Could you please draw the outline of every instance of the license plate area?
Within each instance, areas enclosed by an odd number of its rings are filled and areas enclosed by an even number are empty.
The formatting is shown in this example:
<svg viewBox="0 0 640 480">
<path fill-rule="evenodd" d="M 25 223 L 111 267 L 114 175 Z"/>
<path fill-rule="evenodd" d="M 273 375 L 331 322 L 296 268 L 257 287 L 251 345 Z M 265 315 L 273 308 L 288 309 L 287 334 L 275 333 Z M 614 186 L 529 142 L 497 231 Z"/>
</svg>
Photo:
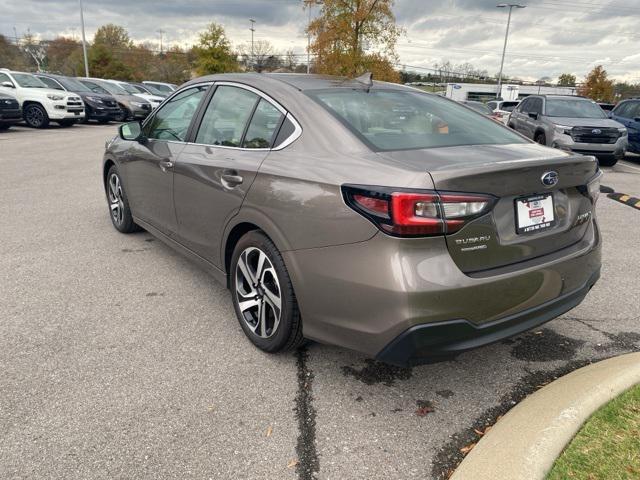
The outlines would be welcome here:
<svg viewBox="0 0 640 480">
<path fill-rule="evenodd" d="M 553 195 L 550 193 L 518 198 L 515 201 L 516 225 L 516 234 L 530 234 L 550 229 L 556 224 L 555 217 Z"/>
</svg>

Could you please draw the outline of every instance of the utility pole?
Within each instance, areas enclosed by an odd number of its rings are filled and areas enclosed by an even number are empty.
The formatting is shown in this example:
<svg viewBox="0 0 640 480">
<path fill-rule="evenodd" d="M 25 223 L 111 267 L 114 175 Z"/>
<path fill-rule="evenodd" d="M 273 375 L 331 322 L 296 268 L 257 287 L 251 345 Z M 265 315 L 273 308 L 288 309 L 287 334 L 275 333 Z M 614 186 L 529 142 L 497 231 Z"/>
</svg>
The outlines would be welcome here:
<svg viewBox="0 0 640 480">
<path fill-rule="evenodd" d="M 166 33 L 163 29 L 156 30 L 158 31 L 156 32 L 159 33 L 160 37 L 160 54 L 162 57 L 163 53 L 163 34 Z"/>
<path fill-rule="evenodd" d="M 307 74 L 310 74 L 310 53 L 311 35 L 310 31 L 311 15 L 311 11 L 312 5 L 308 4 L 308 32 L 307 38 L 308 36 L 307 57 Z"/>
<path fill-rule="evenodd" d="M 514 4 L 499 4 L 495 6 L 498 8 L 509 8 L 508 18 L 505 36 L 503 49 L 500 70 L 499 74 L 498 85 L 496 94 L 496 98 L 500 97 L 501 92 L 503 69 L 508 38 L 510 26 L 510 22 L 513 8 L 526 8 L 526 5 Z"/>
<path fill-rule="evenodd" d="M 250 25 L 251 37 L 251 60 L 252 68 L 255 63 L 254 58 L 254 42 L 255 22 L 257 22 L 253 19 L 250 19 L 251 27 Z"/>
<path fill-rule="evenodd" d="M 17 32 L 15 25 L 13 28 L 15 39 L 16 48 L 18 45 L 19 47 L 19 40 Z"/>
<path fill-rule="evenodd" d="M 84 22 L 83 9 L 82 0 L 79 0 L 80 10 L 80 14 L 82 34 L 82 41 L 84 60 L 85 72 L 85 76 L 89 78 L 89 72 L 87 52 L 86 46 L 85 27 Z"/>
</svg>

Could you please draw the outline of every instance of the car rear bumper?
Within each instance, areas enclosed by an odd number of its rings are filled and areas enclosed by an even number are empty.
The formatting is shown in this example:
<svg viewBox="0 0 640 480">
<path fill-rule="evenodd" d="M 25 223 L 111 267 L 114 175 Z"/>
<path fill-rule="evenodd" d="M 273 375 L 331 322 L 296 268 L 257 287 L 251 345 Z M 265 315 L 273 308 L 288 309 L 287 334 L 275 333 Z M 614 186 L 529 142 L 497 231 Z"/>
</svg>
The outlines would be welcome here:
<svg viewBox="0 0 640 480">
<path fill-rule="evenodd" d="M 416 239 L 396 239 L 380 233 L 366 242 L 332 247 L 282 252 L 292 279 L 302 316 L 305 337 L 324 343 L 334 344 L 394 363 L 425 361 L 424 352 L 415 348 L 428 343 L 424 340 L 403 340 L 400 345 L 392 348 L 393 354 L 385 353 L 404 333 L 418 328 L 421 337 L 431 332 L 435 336 L 433 356 L 438 357 L 444 351 L 455 352 L 485 344 L 527 329 L 552 318 L 575 306 L 584 295 L 574 294 L 592 286 L 601 267 L 600 238 L 596 225 L 593 221 L 583 239 L 577 243 L 547 255 L 516 264 L 466 275 L 452 260 L 443 237 Z M 536 310 L 547 314 L 530 319 Z M 442 325 L 453 325 L 451 329 L 442 329 Z M 396 353 L 403 348 L 409 349 L 403 354 Z M 466 336 L 475 336 L 476 340 L 468 340 Z M 564 298 L 578 299 L 575 303 Z"/>
<path fill-rule="evenodd" d="M 515 314 L 479 326 L 465 320 L 455 320 L 432 324 L 422 324 L 410 328 L 398 336 L 377 355 L 376 359 L 387 363 L 404 367 L 449 359 L 465 351 L 492 343 L 521 333 L 536 327 L 565 313 L 581 303 L 589 291 L 601 276 L 599 268 L 583 286 L 572 292 L 564 294 L 553 300 Z"/>
</svg>

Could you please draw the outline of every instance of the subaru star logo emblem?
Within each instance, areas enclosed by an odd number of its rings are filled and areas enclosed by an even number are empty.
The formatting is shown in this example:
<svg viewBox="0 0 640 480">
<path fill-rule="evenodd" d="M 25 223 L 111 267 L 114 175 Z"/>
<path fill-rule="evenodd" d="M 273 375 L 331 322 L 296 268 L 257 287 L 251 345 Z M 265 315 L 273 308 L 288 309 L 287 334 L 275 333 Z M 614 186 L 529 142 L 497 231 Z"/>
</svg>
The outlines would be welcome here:
<svg viewBox="0 0 640 480">
<path fill-rule="evenodd" d="M 554 171 L 549 171 L 551 172 L 546 172 L 542 175 L 541 180 L 542 184 L 546 186 L 547 187 L 551 187 L 557 184 L 558 182 L 558 173 Z"/>
<path fill-rule="evenodd" d="M 593 129 L 591 133 L 595 135 L 598 135 L 602 133 L 601 129 Z"/>
</svg>

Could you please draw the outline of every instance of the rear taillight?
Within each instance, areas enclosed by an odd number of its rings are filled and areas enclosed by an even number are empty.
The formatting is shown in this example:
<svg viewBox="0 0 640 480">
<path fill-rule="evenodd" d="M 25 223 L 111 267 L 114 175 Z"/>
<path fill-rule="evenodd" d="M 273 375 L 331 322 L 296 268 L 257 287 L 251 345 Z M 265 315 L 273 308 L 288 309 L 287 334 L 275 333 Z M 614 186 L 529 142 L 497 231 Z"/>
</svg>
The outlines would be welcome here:
<svg viewBox="0 0 640 480">
<path fill-rule="evenodd" d="M 382 231 L 395 236 L 433 236 L 449 234 L 457 232 L 468 222 L 490 211 L 496 201 L 495 197 L 489 195 L 408 190 L 379 187 L 372 187 L 347 185 L 342 187 L 345 202 L 352 208 L 376 224 Z"/>
</svg>

